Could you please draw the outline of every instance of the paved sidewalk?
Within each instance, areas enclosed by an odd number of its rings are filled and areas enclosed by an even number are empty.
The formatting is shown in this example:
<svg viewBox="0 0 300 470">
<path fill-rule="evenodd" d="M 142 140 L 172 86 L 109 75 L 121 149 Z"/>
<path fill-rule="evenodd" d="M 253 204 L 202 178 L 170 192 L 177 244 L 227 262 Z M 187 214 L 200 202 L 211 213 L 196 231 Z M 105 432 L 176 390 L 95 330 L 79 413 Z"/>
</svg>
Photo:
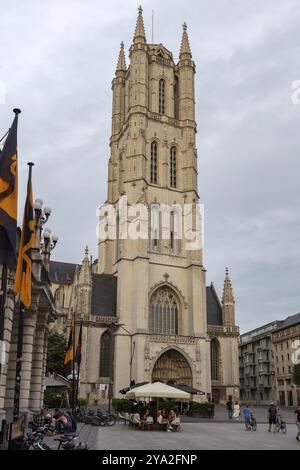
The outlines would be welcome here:
<svg viewBox="0 0 300 470">
<path fill-rule="evenodd" d="M 253 411 L 255 416 L 258 423 L 268 423 L 268 415 L 267 413 L 269 406 L 256 406 L 252 407 L 250 406 L 251 410 Z M 232 422 L 228 418 L 226 407 L 221 405 L 216 405 L 215 410 L 215 416 L 213 420 L 215 422 L 219 421 L 222 422 Z M 281 407 L 280 411 L 286 423 L 294 424 L 296 420 L 295 415 L 295 408 L 287 407 Z M 241 414 L 243 409 L 244 405 L 241 405 Z M 239 420 L 243 421 L 242 415 Z"/>
<path fill-rule="evenodd" d="M 88 443 L 91 449 L 98 450 L 136 450 L 140 449 L 159 450 L 255 450 L 300 450 L 300 444 L 295 440 L 296 432 L 296 425 L 288 425 L 287 434 L 277 433 L 275 434 L 267 432 L 268 426 L 264 425 L 258 426 L 257 432 L 249 431 L 245 431 L 245 426 L 241 423 L 236 423 L 234 426 L 229 423 L 220 423 L 209 422 L 205 423 L 183 423 L 181 433 L 169 433 L 161 431 L 142 431 L 132 429 L 122 423 L 111 427 L 94 427 L 78 424 L 78 431 L 79 435 L 77 442 L 83 442 L 88 438 Z M 57 447 L 53 437 L 46 437 L 45 441 L 55 448 Z"/>
</svg>

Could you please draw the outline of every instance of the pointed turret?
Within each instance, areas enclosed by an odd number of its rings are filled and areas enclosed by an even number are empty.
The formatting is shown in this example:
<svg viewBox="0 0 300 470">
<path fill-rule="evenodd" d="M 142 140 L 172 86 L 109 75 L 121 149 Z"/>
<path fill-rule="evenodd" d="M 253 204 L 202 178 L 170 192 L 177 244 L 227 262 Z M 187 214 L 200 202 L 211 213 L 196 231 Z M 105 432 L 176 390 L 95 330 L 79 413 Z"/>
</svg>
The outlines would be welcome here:
<svg viewBox="0 0 300 470">
<path fill-rule="evenodd" d="M 120 47 L 120 50 L 117 64 L 115 76 L 112 82 L 113 98 L 112 121 L 112 135 L 118 134 L 124 122 L 125 116 L 125 87 L 126 65 L 124 49 L 124 44 L 122 40 Z"/>
<path fill-rule="evenodd" d="M 76 311 L 81 314 L 88 314 L 90 310 L 91 294 L 92 281 L 90 260 L 89 257 L 89 251 L 87 246 L 85 250 L 85 255 L 80 268 L 78 275 L 78 279 L 75 288 L 77 302 L 76 303 Z"/>
<path fill-rule="evenodd" d="M 187 26 L 185 22 L 183 25 L 183 31 L 181 44 L 180 53 L 180 60 L 187 59 L 191 59 L 192 56 L 189 41 L 187 30 Z"/>
<path fill-rule="evenodd" d="M 142 13 L 143 11 L 141 6 L 139 6 L 138 10 L 138 14 L 136 26 L 134 35 L 133 42 L 134 44 L 141 43 L 146 43 L 146 39 L 144 25 Z"/>
<path fill-rule="evenodd" d="M 120 50 L 117 65 L 116 72 L 122 71 L 120 72 L 126 72 L 126 65 L 124 49 L 124 44 L 122 40 L 120 47 Z"/>
<path fill-rule="evenodd" d="M 179 119 L 186 121 L 195 121 L 195 100 L 194 85 L 195 65 L 192 60 L 192 56 L 187 32 L 187 26 L 185 22 L 183 25 L 183 31 L 180 51 L 178 67 L 179 89 Z M 188 123 L 189 126 L 192 123 Z"/>
<path fill-rule="evenodd" d="M 224 326 L 235 326 L 235 300 L 233 295 L 233 291 L 231 281 L 229 277 L 229 272 L 228 268 L 226 268 L 224 284 L 222 302 L 223 322 Z"/>
</svg>

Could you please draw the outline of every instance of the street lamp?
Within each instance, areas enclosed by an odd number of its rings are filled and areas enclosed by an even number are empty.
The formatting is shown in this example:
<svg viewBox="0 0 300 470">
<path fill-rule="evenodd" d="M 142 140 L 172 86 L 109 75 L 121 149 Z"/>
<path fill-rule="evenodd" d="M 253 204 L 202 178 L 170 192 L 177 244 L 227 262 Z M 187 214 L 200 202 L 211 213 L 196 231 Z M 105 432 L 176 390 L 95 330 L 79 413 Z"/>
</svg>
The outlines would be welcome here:
<svg viewBox="0 0 300 470">
<path fill-rule="evenodd" d="M 46 269 L 49 270 L 49 265 L 50 253 L 55 247 L 58 241 L 58 235 L 51 235 L 51 229 L 46 227 L 43 231 L 43 227 L 48 220 L 52 212 L 51 208 L 47 206 L 43 208 L 43 200 L 38 198 L 34 201 L 35 225 L 35 236 L 36 244 L 35 249 L 42 257 L 43 263 Z"/>
</svg>

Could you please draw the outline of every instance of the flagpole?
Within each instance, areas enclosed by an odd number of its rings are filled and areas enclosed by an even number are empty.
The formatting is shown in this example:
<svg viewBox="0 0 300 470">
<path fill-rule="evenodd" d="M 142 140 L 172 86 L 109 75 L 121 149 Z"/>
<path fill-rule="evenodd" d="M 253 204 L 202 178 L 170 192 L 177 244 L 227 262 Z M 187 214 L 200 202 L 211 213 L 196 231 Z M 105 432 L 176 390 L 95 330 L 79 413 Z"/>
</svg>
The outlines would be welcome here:
<svg viewBox="0 0 300 470">
<path fill-rule="evenodd" d="M 79 382 L 80 366 L 80 362 L 78 365 L 77 372 L 77 376 L 76 391 L 76 399 L 75 403 L 77 407 L 78 402 L 78 398 L 79 386 Z"/>
<path fill-rule="evenodd" d="M 13 417 L 13 421 L 15 421 L 19 418 L 20 404 L 21 380 L 22 365 L 23 345 L 24 323 L 24 316 L 25 308 L 23 302 L 20 302 L 19 316 L 18 335 L 17 353 L 16 360 L 16 372 L 15 381 L 14 402 Z M 32 167 L 35 165 L 31 162 L 28 163 L 29 169 L 29 181 L 31 181 Z"/>
<path fill-rule="evenodd" d="M 7 284 L 7 264 L 3 264 L 2 267 L 1 287 L 0 308 L 0 377 L 1 375 L 2 370 L 2 366 L 4 363 L 4 353 L 5 349 L 4 344 L 4 328 L 5 308 L 6 304 Z"/>
<path fill-rule="evenodd" d="M 76 359 L 75 357 L 77 364 L 77 374 L 76 393 L 76 401 L 75 403 L 77 408 L 78 402 L 79 385 L 80 375 L 81 358 L 82 340 L 82 336 L 83 320 L 81 319 L 80 329 L 79 332 L 79 336 L 77 344 L 76 355 L 75 353 Z M 78 358 L 77 355 L 77 349 L 78 351 Z"/>
<path fill-rule="evenodd" d="M 74 412 L 75 406 L 75 323 L 76 319 L 75 310 L 74 308 L 73 325 L 74 323 L 73 336 L 73 352 L 72 365 L 73 369 L 72 388 L 72 412 Z"/>
<path fill-rule="evenodd" d="M 21 385 L 21 379 L 22 363 L 23 343 L 24 321 L 24 306 L 22 302 L 20 304 L 19 314 L 18 337 L 16 367 L 15 389 L 14 398 L 13 421 L 17 420 L 19 416 L 20 399 Z"/>
</svg>

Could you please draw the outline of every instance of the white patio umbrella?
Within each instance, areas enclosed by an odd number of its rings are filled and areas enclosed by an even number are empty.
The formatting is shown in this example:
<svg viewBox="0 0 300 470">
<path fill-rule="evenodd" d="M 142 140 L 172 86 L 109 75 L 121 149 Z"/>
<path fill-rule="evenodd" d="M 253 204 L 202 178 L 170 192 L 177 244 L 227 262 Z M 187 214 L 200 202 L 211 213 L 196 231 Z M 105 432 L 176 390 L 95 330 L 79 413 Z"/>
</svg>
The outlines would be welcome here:
<svg viewBox="0 0 300 470">
<path fill-rule="evenodd" d="M 127 398 L 131 399 L 142 398 L 166 398 L 180 400 L 190 400 L 190 394 L 181 390 L 172 387 L 160 382 L 155 382 L 151 383 L 129 390 L 126 394 Z"/>
</svg>

